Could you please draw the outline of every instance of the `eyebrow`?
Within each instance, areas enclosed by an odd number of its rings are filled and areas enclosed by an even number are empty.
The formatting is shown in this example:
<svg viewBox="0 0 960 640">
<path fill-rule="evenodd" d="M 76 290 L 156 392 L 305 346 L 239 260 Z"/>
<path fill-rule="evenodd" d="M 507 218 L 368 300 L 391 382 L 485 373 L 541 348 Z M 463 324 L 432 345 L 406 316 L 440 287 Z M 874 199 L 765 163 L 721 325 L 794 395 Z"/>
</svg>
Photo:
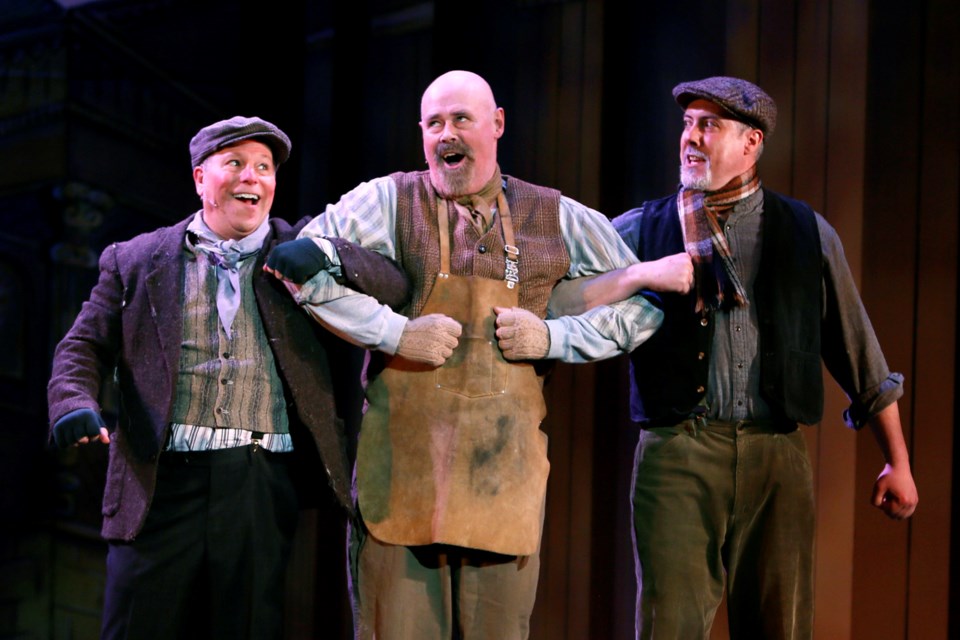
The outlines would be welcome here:
<svg viewBox="0 0 960 640">
<path fill-rule="evenodd" d="M 456 117 L 460 116 L 473 117 L 471 111 L 467 109 L 459 109 L 450 112 L 450 116 Z M 421 118 L 421 121 L 426 122 L 437 119 L 441 118 L 441 112 L 436 112 Z"/>
<path fill-rule="evenodd" d="M 710 120 L 723 121 L 737 121 L 732 118 L 728 118 L 718 114 L 710 113 L 702 115 L 693 115 L 685 113 L 683 116 L 683 120 L 700 121 Z"/>
</svg>

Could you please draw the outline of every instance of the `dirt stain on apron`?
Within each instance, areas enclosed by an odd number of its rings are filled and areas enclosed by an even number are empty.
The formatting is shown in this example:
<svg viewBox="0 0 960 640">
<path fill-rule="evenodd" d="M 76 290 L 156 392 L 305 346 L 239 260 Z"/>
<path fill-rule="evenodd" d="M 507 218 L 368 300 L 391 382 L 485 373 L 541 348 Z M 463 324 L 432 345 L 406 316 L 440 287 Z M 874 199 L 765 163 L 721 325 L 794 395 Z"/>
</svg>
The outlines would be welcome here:
<svg viewBox="0 0 960 640">
<path fill-rule="evenodd" d="M 459 321 L 464 328 L 457 348 L 441 368 L 434 368 L 394 357 L 368 387 L 369 408 L 363 420 L 358 451 L 357 474 L 359 507 L 370 534 L 382 542 L 410 546 L 442 543 L 512 555 L 531 555 L 539 546 L 549 467 L 546 436 L 539 428 L 546 412 L 541 380 L 531 363 L 505 361 L 496 342 L 494 306 L 518 307 L 518 290 L 511 281 L 450 274 L 449 218 L 443 202 L 437 207 L 441 242 L 441 270 L 421 314 L 442 313 Z M 506 245 L 516 252 L 509 212 L 502 193 L 498 201 L 498 216 Z"/>
</svg>

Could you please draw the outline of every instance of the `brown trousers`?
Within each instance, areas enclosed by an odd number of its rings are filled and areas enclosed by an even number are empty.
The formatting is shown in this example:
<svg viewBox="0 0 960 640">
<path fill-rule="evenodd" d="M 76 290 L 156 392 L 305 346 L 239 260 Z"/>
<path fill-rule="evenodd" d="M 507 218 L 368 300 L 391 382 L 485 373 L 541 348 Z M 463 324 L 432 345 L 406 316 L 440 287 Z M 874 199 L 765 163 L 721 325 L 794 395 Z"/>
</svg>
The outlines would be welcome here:
<svg viewBox="0 0 960 640">
<path fill-rule="evenodd" d="M 539 573 L 539 553 L 519 558 L 447 545 L 431 545 L 411 547 L 382 543 L 368 534 L 362 526 L 352 526 L 350 533 L 350 569 L 356 640 L 525 640 L 529 635 L 529 622 L 534 606 Z"/>
</svg>

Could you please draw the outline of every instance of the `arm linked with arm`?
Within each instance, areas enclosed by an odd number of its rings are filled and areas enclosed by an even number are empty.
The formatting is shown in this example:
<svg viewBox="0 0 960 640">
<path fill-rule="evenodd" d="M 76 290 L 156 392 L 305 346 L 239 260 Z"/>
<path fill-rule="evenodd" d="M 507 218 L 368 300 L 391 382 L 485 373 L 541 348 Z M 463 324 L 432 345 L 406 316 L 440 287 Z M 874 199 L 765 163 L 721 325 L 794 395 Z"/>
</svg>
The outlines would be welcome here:
<svg viewBox="0 0 960 640">
<path fill-rule="evenodd" d="M 411 289 L 409 280 L 405 272 L 396 261 L 372 250 L 342 238 L 327 237 L 334 246 L 340 259 L 342 283 L 352 289 L 375 298 L 395 311 L 402 309 L 410 301 Z"/>
<path fill-rule="evenodd" d="M 546 321 L 550 332 L 550 348 L 548 357 L 570 362 L 582 362 L 607 358 L 632 351 L 657 329 L 662 321 L 662 312 L 639 295 L 631 295 L 625 299 L 605 304 L 598 304 L 577 314 L 564 314 Z M 571 258 L 568 279 L 607 274 L 606 279 L 595 278 L 602 284 L 616 284 L 620 276 L 616 270 L 626 273 L 631 265 L 637 264 L 636 256 L 623 241 L 611 224 L 603 215 L 568 198 L 562 196 L 560 210 L 561 230 Z M 581 310 L 588 305 L 578 305 L 575 310 Z"/>
<path fill-rule="evenodd" d="M 322 271 L 300 287 L 290 287 L 297 301 L 318 321 L 332 332 L 353 344 L 391 354 L 397 353 L 401 337 L 407 324 L 407 318 L 366 293 L 351 289 L 338 281 L 328 272 Z M 312 220 L 300 233 L 299 237 L 320 239 L 341 238 L 380 254 L 386 259 L 396 260 L 395 248 L 396 186 L 392 179 L 384 177 L 360 185 L 343 196 L 339 202 L 326 208 L 325 212 Z"/>
<path fill-rule="evenodd" d="M 693 264 L 689 255 L 683 252 L 653 260 L 638 260 L 640 256 L 638 231 L 641 226 L 639 221 L 643 214 L 643 206 L 626 212 L 613 220 L 612 225 L 626 248 L 630 261 L 628 265 L 596 275 L 588 275 L 562 280 L 555 288 L 548 307 L 550 316 L 577 315 L 595 307 L 625 300 L 641 291 L 688 293 L 692 287 L 694 280 Z"/>
</svg>

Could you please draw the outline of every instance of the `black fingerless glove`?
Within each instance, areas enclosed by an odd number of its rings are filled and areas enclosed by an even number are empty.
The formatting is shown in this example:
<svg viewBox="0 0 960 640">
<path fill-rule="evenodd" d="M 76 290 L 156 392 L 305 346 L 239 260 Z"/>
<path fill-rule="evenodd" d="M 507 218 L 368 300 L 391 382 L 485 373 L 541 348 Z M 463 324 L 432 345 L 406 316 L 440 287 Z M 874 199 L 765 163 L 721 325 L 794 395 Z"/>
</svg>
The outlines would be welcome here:
<svg viewBox="0 0 960 640">
<path fill-rule="evenodd" d="M 58 447 L 67 447 L 76 443 L 85 436 L 91 439 L 98 437 L 101 429 L 105 424 L 98 412 L 88 408 L 81 408 L 66 414 L 54 423 L 53 429 L 54 439 Z"/>
<path fill-rule="evenodd" d="M 272 250 L 267 259 L 267 266 L 278 272 L 286 279 L 297 284 L 303 284 L 319 272 L 329 267 L 330 262 L 326 255 L 311 238 L 302 238 L 296 240 L 280 243 Z"/>
</svg>

